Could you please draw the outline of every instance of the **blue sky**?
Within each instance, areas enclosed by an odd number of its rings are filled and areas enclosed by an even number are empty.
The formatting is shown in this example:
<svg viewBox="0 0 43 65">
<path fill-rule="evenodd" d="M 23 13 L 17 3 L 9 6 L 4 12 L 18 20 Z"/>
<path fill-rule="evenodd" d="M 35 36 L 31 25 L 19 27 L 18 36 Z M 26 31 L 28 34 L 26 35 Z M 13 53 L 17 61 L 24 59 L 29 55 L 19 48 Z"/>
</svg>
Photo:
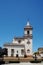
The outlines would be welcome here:
<svg viewBox="0 0 43 65">
<path fill-rule="evenodd" d="M 23 36 L 24 30 L 25 29 L 23 29 L 26 24 L 28 19 L 29 19 L 31 26 L 32 24 L 33 30 L 33 51 L 36 51 L 39 47 L 43 47 L 43 0 L 0 0 L 0 46 L 4 46 L 2 45 L 6 42 L 12 42 L 12 39 L 16 36 Z"/>
</svg>

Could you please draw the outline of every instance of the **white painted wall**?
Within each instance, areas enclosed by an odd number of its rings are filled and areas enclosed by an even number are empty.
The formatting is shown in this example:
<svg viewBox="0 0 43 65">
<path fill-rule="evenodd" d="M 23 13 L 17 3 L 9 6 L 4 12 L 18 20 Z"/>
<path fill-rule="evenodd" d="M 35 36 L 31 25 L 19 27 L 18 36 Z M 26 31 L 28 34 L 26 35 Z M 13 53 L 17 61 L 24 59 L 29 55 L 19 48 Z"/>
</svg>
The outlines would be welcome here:
<svg viewBox="0 0 43 65">
<path fill-rule="evenodd" d="M 41 52 L 40 56 L 43 57 L 43 54 Z"/>
<path fill-rule="evenodd" d="M 21 54 L 21 49 L 24 49 L 24 46 L 8 46 L 3 48 L 7 48 L 8 50 L 8 56 L 11 56 L 11 49 L 14 49 L 14 56 L 16 56 L 18 50 L 18 55 L 21 56 L 25 56 Z"/>
<path fill-rule="evenodd" d="M 30 30 L 30 34 L 32 34 L 32 30 Z"/>
<path fill-rule="evenodd" d="M 28 39 L 25 39 L 25 45 L 26 55 L 32 55 L 32 39 L 30 39 L 29 38 L 30 44 L 27 44 L 28 40 Z M 27 51 L 29 48 L 30 52 L 28 54 Z"/>
<path fill-rule="evenodd" d="M 27 33 L 26 29 L 24 32 L 25 36 Z"/>
<path fill-rule="evenodd" d="M 14 49 L 15 52 L 14 52 L 14 56 L 16 56 L 17 53 L 17 50 L 18 50 L 18 54 L 19 54 L 19 56 L 25 56 L 21 54 L 21 49 L 25 49 L 26 55 L 32 55 L 32 39 L 29 39 L 29 38 L 24 40 L 21 40 L 21 43 L 18 43 L 18 40 L 16 40 L 14 38 L 13 43 L 16 43 L 16 44 L 24 44 L 24 46 L 7 46 L 7 47 L 4 47 L 8 49 L 8 56 L 11 56 L 11 49 Z M 29 49 L 30 51 L 28 54 L 27 51 Z M 30 44 L 27 44 L 28 41 L 29 40 Z M 25 47 L 24 47 L 25 46 Z"/>
<path fill-rule="evenodd" d="M 15 38 L 12 42 L 12 43 L 16 44 L 14 43 L 19 44 L 18 40 L 15 40 Z M 22 39 L 20 44 L 24 44 L 25 41 L 23 40 Z"/>
<path fill-rule="evenodd" d="M 13 39 L 12 43 L 18 43 L 18 41 L 14 39 Z"/>
</svg>

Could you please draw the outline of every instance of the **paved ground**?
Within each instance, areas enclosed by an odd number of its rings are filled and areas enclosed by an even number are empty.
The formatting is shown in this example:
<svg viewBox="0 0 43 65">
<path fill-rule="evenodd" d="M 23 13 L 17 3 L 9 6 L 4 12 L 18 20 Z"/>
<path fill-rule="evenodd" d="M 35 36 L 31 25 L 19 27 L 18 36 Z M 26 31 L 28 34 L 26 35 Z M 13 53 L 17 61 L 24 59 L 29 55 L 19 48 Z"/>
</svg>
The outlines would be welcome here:
<svg viewBox="0 0 43 65">
<path fill-rule="evenodd" d="M 5 65 L 43 65 L 43 61 L 42 63 L 32 63 L 28 62 L 26 63 L 19 63 L 7 64 L 2 64 Z"/>
</svg>

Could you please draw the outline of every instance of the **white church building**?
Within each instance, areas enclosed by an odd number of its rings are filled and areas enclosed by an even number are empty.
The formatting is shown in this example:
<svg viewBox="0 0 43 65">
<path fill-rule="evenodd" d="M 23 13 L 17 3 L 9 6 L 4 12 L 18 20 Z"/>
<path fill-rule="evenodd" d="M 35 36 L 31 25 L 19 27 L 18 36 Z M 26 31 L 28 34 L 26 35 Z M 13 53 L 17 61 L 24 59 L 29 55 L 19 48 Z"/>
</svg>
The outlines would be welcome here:
<svg viewBox="0 0 43 65">
<path fill-rule="evenodd" d="M 28 21 L 27 24 L 24 28 L 24 33 L 22 37 L 16 37 L 12 39 L 14 40 L 10 43 L 6 43 L 4 44 L 4 48 L 6 48 L 8 52 L 8 56 L 13 56 L 18 57 L 16 56 L 23 57 L 24 57 L 24 55 L 28 56 L 32 55 L 32 39 L 33 37 L 32 32 L 33 28 L 32 27 L 29 23 Z"/>
</svg>

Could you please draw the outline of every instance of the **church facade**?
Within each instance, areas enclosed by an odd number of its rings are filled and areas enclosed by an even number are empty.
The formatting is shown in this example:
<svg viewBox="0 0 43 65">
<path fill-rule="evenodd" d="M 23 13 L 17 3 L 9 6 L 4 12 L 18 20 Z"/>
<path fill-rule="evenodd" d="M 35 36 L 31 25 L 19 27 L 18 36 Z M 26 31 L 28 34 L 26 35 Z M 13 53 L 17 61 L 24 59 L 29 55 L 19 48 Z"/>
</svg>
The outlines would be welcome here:
<svg viewBox="0 0 43 65">
<path fill-rule="evenodd" d="M 27 24 L 24 28 L 24 33 L 22 37 L 16 37 L 12 39 L 14 40 L 10 43 L 6 43 L 4 44 L 4 48 L 6 48 L 8 53 L 8 56 L 12 56 L 19 57 L 17 56 L 21 57 L 24 57 L 24 55 L 28 56 L 32 55 L 32 39 L 33 37 L 32 32 L 33 28 L 32 27 L 29 23 L 28 21 Z"/>
</svg>

